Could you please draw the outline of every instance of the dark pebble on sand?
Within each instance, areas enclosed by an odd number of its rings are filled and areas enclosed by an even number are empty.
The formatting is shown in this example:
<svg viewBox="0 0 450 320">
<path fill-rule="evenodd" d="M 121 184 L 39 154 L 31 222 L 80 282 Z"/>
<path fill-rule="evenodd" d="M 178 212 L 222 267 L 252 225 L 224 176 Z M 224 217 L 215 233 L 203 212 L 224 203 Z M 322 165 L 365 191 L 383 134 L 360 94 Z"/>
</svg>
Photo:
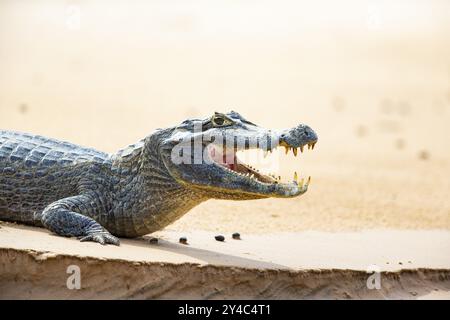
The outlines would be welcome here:
<svg viewBox="0 0 450 320">
<path fill-rule="evenodd" d="M 158 238 L 151 238 L 147 240 L 150 242 L 148 243 L 153 244 L 157 244 L 158 242 Z"/>
<path fill-rule="evenodd" d="M 236 240 L 241 240 L 240 235 L 240 234 L 236 232 L 237 233 L 233 233 L 232 236 L 232 238 Z"/>
<path fill-rule="evenodd" d="M 187 238 L 185 237 L 181 237 L 179 240 L 180 243 L 183 244 L 187 245 L 188 243 L 187 242 Z"/>
<path fill-rule="evenodd" d="M 217 235 L 219 236 L 215 236 L 215 238 L 218 242 L 219 241 L 223 242 L 225 239 L 225 237 L 221 235 Z"/>
</svg>

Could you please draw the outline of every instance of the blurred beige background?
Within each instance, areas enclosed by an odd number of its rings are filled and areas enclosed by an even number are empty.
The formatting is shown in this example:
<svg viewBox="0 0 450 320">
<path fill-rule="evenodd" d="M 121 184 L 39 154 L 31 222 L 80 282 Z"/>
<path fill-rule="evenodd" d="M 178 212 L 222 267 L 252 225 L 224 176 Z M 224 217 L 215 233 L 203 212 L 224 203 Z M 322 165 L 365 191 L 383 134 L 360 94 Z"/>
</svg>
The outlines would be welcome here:
<svg viewBox="0 0 450 320">
<path fill-rule="evenodd" d="M 317 230 L 335 231 L 374 228 L 450 229 L 450 128 L 450 1 L 440 1 L 252 1 L 180 1 L 18 1 L 0 0 L 0 128 L 37 133 L 112 152 L 142 138 L 156 128 L 174 125 L 189 117 L 207 117 L 213 112 L 234 109 L 261 126 L 279 128 L 306 122 L 318 132 L 320 140 L 315 151 L 298 158 L 282 157 L 281 175 L 291 176 L 294 169 L 313 176 L 313 184 L 307 194 L 300 198 L 287 200 L 272 199 L 244 202 L 210 201 L 196 208 L 170 228 L 177 230 L 198 229 L 262 233 L 282 231 Z"/>
</svg>

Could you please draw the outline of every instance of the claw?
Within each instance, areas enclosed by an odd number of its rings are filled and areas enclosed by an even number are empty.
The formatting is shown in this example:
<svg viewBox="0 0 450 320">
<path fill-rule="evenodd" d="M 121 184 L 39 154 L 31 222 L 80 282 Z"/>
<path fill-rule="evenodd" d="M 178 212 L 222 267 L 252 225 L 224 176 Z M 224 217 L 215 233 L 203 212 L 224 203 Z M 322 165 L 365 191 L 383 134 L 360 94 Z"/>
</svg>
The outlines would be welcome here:
<svg viewBox="0 0 450 320">
<path fill-rule="evenodd" d="M 95 236 L 91 234 L 91 235 L 86 236 L 82 237 L 79 239 L 81 243 L 82 242 L 91 241 L 95 241 L 94 237 Z"/>
<path fill-rule="evenodd" d="M 116 237 L 109 234 L 105 235 L 105 240 L 107 244 L 111 244 L 113 245 L 120 246 L 120 240 Z"/>
<path fill-rule="evenodd" d="M 90 234 L 79 239 L 82 242 L 90 241 L 99 243 L 103 245 L 108 244 L 110 244 L 118 246 L 120 245 L 120 240 L 116 237 L 108 233 L 101 232 L 97 233 Z"/>
<path fill-rule="evenodd" d="M 93 239 L 94 241 L 99 243 L 103 245 L 105 245 L 105 241 L 103 237 L 96 235 L 94 235 Z"/>
</svg>

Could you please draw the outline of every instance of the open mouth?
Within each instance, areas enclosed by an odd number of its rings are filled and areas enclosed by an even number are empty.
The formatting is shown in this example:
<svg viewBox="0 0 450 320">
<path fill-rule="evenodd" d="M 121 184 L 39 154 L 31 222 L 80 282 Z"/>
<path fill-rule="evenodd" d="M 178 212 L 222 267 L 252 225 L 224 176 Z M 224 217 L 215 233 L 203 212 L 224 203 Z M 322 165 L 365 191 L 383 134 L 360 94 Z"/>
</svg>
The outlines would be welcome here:
<svg viewBox="0 0 450 320">
<path fill-rule="evenodd" d="M 278 176 L 272 173 L 263 173 L 261 169 L 246 163 L 237 156 L 238 151 L 251 150 L 248 148 L 244 148 L 243 150 L 239 150 L 231 148 L 231 150 L 215 146 L 211 143 L 208 147 L 209 155 L 216 165 L 220 166 L 230 174 L 248 179 L 249 180 L 261 184 L 293 184 L 298 185 L 300 189 L 309 185 L 312 177 L 304 178 L 298 176 L 297 171 L 293 173 L 292 181 L 285 183 L 281 183 L 281 176 Z M 313 150 L 317 142 L 318 141 L 312 141 L 296 147 L 291 145 L 284 141 L 283 141 L 277 146 L 281 146 L 285 148 L 285 155 L 292 151 L 293 155 L 296 156 L 304 152 L 306 149 Z M 276 146 L 272 149 L 266 150 L 258 149 L 263 151 L 264 157 L 269 153 L 271 153 L 278 147 Z"/>
</svg>

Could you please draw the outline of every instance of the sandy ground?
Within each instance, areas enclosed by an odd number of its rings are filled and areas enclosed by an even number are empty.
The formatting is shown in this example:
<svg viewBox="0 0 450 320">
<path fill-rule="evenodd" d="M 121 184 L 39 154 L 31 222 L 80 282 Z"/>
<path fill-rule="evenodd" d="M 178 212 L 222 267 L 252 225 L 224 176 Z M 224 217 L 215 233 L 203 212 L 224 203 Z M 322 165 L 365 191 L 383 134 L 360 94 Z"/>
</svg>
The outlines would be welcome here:
<svg viewBox="0 0 450 320">
<path fill-rule="evenodd" d="M 148 237 L 131 240 L 123 239 L 120 247 L 110 246 L 103 247 L 94 243 L 80 243 L 76 239 L 60 238 L 42 229 L 4 224 L 0 230 L 0 298 L 109 298 L 164 298 L 214 299 L 252 298 L 363 299 L 383 298 L 400 299 L 450 299 L 450 231 L 391 231 L 381 230 L 362 232 L 342 233 L 308 232 L 265 235 L 244 235 L 240 241 L 228 238 L 222 243 L 214 239 L 214 233 L 202 231 L 183 233 L 188 239 L 189 245 L 178 244 L 179 232 L 166 230 L 155 234 L 159 239 L 157 244 L 150 244 Z M 67 268 L 72 265 L 80 266 L 81 290 L 67 290 Z M 367 287 L 367 281 L 374 271 L 379 273 L 380 285 L 379 290 Z"/>
<path fill-rule="evenodd" d="M 313 178 L 310 190 L 302 197 L 288 200 L 274 199 L 240 202 L 210 200 L 198 206 L 163 232 L 164 246 L 177 247 L 184 260 L 195 263 L 186 252 L 193 249 L 172 244 L 179 235 L 188 235 L 192 246 L 207 249 L 215 260 L 207 266 L 226 264 L 225 255 L 254 254 L 270 265 L 270 261 L 285 267 L 325 268 L 332 278 L 333 268 L 363 270 L 366 264 L 377 263 L 387 272 L 402 272 L 393 268 L 402 261 L 401 269 L 423 268 L 433 276 L 438 269 L 448 270 L 448 234 L 450 227 L 450 130 L 448 124 L 450 120 L 450 10 L 448 1 L 381 1 L 377 4 L 351 0 L 312 4 L 288 0 L 282 7 L 266 1 L 256 8 L 254 3 L 194 1 L 189 5 L 176 1 L 140 2 L 131 7 L 121 0 L 105 7 L 106 1 L 64 3 L 48 1 L 1 1 L 0 9 L 0 128 L 37 133 L 113 152 L 142 138 L 156 128 L 174 125 L 189 117 L 206 117 L 214 112 L 234 109 L 261 126 L 275 128 L 290 127 L 304 121 L 316 130 L 320 139 L 315 150 L 297 158 L 275 153 L 272 159 L 283 179 L 291 179 L 294 170 Z M 43 231 L 2 226 L 0 242 L 29 263 L 31 269 L 41 266 L 35 258 L 43 250 L 53 251 L 59 240 Z M 229 251 L 223 247 L 204 248 L 211 234 L 239 232 L 247 239 Z M 71 243 L 77 255 L 95 258 L 111 249 L 86 246 L 62 238 L 63 243 Z M 357 242 L 382 245 L 374 253 L 369 253 L 351 244 Z M 270 297 L 306 297 L 306 293 L 292 294 L 281 289 L 271 292 Z M 162 260 L 171 258 L 174 252 L 144 247 Z M 410 283 L 428 278 L 415 271 L 408 274 Z M 39 279 L 34 279 L 26 285 L 39 296 L 47 294 L 31 284 Z M 113 297 L 146 297 L 125 291 Z M 411 297 L 396 292 L 372 297 Z M 359 251 L 358 258 L 348 258 L 348 247 Z M 364 293 L 356 293 L 350 287 L 350 297 L 369 297 Z M 22 240 L 22 233 L 33 233 L 32 241 Z M 307 249 L 320 247 L 321 259 Z M 298 249 L 301 257 L 293 259 L 289 251 Z M 310 283 L 322 283 L 317 274 Z M 29 255 L 26 245 L 37 252 Z M 72 259 L 72 252 L 60 259 Z M 277 244 L 272 251 L 267 243 Z M 329 13 L 323 14 L 323 7 L 329 8 Z M 56 268 L 58 259 L 50 259 Z M 89 298 L 100 292 L 92 290 Z M 448 292 L 448 281 L 442 284 Z M 309 262 L 311 252 L 316 257 Z M 417 241 L 425 241 L 422 248 Z"/>
</svg>

